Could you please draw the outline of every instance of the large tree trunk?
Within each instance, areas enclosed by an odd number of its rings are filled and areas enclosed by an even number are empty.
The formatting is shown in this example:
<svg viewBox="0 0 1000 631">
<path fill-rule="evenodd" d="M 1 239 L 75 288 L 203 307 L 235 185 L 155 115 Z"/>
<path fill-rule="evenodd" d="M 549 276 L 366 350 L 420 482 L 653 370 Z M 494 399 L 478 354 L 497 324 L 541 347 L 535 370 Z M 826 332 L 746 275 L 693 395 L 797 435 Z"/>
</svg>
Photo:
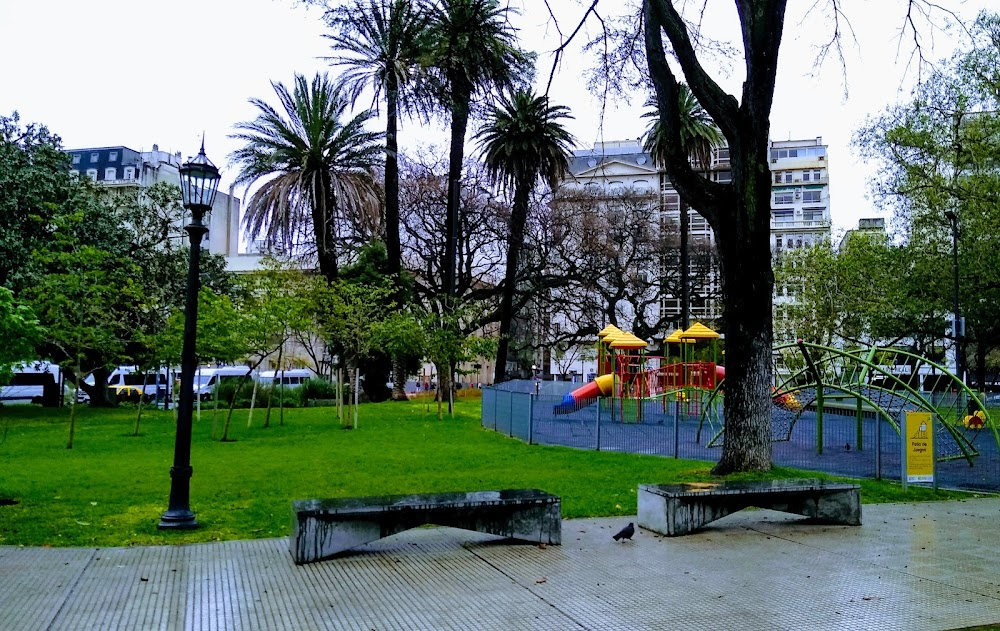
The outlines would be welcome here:
<svg viewBox="0 0 1000 631">
<path fill-rule="evenodd" d="M 720 255 L 724 317 L 726 373 L 725 388 L 725 439 L 721 459 L 712 472 L 719 474 L 741 471 L 768 470 L 772 465 L 771 431 L 773 371 L 772 360 L 773 271 L 770 244 L 770 173 L 766 163 L 762 166 L 755 153 L 757 148 L 747 147 L 733 161 L 734 178 L 738 192 L 742 189 L 743 195 L 737 195 L 737 212 L 731 216 L 733 220 L 714 226 Z M 766 156 L 766 138 L 762 155 Z"/>
<path fill-rule="evenodd" d="M 522 248 L 530 193 L 530 183 L 517 182 L 508 235 L 508 247 L 502 297 L 500 311 L 500 323 L 497 359 L 495 366 L 494 384 L 498 384 L 506 380 L 506 367 L 512 324 L 516 314 L 513 308 L 513 300 L 516 289 L 516 278 L 520 253 Z"/>
<path fill-rule="evenodd" d="M 768 159 L 769 123 L 787 0 L 737 1 L 736 6 L 742 32 L 746 75 L 740 100 L 724 92 L 706 71 L 692 43 L 687 24 L 669 0 L 643 0 L 644 34 L 647 61 L 662 125 L 668 136 L 666 169 L 682 198 L 708 220 L 715 232 L 720 256 L 726 345 L 725 438 L 722 457 L 713 471 L 719 475 L 737 471 L 765 470 L 771 468 L 772 306 L 774 281 L 770 249 L 770 218 L 771 178 Z M 731 184 L 712 183 L 693 170 L 688 155 L 681 149 L 678 103 L 678 83 L 662 42 L 664 33 L 694 95 L 728 139 L 733 177 Z"/>
<path fill-rule="evenodd" d="M 329 284 L 334 282 L 338 275 L 338 268 L 334 224 L 332 216 L 334 203 L 329 192 L 329 184 L 326 177 L 316 177 L 314 184 L 312 217 L 318 263 L 320 272 Z"/>
<path fill-rule="evenodd" d="M 77 387 L 82 389 L 89 397 L 89 407 L 113 407 L 107 384 L 110 372 L 107 368 L 101 367 L 96 369 L 91 373 L 94 379 L 94 386 L 89 386 L 77 372 L 74 376 Z"/>
</svg>

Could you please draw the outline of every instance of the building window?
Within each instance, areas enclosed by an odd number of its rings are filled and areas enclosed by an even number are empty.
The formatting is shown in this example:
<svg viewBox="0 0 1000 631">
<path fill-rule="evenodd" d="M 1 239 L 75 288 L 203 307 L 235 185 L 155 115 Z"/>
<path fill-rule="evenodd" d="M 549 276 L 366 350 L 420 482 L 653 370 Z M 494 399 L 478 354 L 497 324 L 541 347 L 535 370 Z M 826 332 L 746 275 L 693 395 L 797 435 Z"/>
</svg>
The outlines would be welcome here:
<svg viewBox="0 0 1000 631">
<path fill-rule="evenodd" d="M 717 173 L 717 177 L 716 181 L 721 182 L 732 182 L 732 172 L 729 170 L 723 170 L 718 172 Z"/>
<path fill-rule="evenodd" d="M 75 178 L 79 177 L 80 174 L 79 170 L 73 169 L 70 172 L 71 176 Z"/>
<path fill-rule="evenodd" d="M 825 157 L 825 147 L 817 146 L 812 147 L 806 147 L 783 149 L 770 149 L 770 155 L 771 159 L 812 157 Z"/>
<path fill-rule="evenodd" d="M 88 177 L 94 182 L 98 181 L 97 180 L 97 176 L 98 174 L 97 169 L 88 169 L 86 172 L 87 177 Z"/>
<path fill-rule="evenodd" d="M 104 179 L 106 181 L 113 181 L 117 179 L 117 169 L 113 167 L 105 168 Z"/>
<path fill-rule="evenodd" d="M 813 170 L 811 171 L 807 170 L 803 172 L 803 181 L 820 181 L 822 172 L 821 170 Z"/>
<path fill-rule="evenodd" d="M 774 198 L 775 204 L 789 204 L 794 203 L 794 194 L 790 191 L 779 191 L 774 194 Z"/>
<path fill-rule="evenodd" d="M 776 225 L 777 224 L 789 224 L 794 222 L 794 211 L 789 210 L 785 211 L 779 211 L 777 210 L 772 212 L 772 217 Z"/>
<path fill-rule="evenodd" d="M 109 152 L 109 161 L 112 162 L 116 162 L 118 159 L 118 152 L 116 151 L 113 151 Z"/>
<path fill-rule="evenodd" d="M 124 179 L 128 181 L 134 180 L 135 172 L 134 167 L 124 167 Z"/>
<path fill-rule="evenodd" d="M 663 196 L 663 208 L 664 212 L 678 212 L 680 208 L 680 200 L 678 194 L 667 194 Z"/>
<path fill-rule="evenodd" d="M 822 222 L 824 218 L 824 211 L 821 209 L 807 209 L 803 211 L 803 221 L 810 222 Z"/>
<path fill-rule="evenodd" d="M 812 203 L 821 202 L 821 191 L 817 190 L 813 190 L 811 191 L 803 191 L 803 202 Z"/>
<path fill-rule="evenodd" d="M 778 171 L 777 170 L 774 174 L 774 183 L 779 185 L 782 181 L 782 172 Z"/>
<path fill-rule="evenodd" d="M 625 182 L 616 180 L 614 181 L 610 181 L 609 184 L 609 188 L 622 188 Z"/>
<path fill-rule="evenodd" d="M 76 165 L 80 163 L 81 156 L 78 154 L 73 154 L 72 157 L 72 164 Z"/>
<path fill-rule="evenodd" d="M 94 152 L 90 154 L 90 161 L 91 163 L 95 163 L 98 161 L 99 157 L 99 153 L 95 152 Z"/>
</svg>

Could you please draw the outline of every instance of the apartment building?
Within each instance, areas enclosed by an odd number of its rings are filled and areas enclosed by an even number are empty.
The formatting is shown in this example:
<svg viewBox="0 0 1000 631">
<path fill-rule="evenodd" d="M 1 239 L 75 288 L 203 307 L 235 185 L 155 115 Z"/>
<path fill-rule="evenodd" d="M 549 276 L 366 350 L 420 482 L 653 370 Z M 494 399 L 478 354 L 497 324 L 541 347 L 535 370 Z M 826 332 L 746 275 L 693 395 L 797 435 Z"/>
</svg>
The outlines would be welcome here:
<svg viewBox="0 0 1000 631">
<path fill-rule="evenodd" d="M 769 149 L 770 167 L 772 174 L 772 199 L 771 216 L 772 250 L 777 257 L 785 250 L 812 246 L 822 241 L 829 241 L 831 233 L 830 194 L 827 148 L 822 142 L 822 137 L 806 140 L 771 141 Z"/>
<path fill-rule="evenodd" d="M 154 143 L 151 151 L 138 151 L 122 146 L 114 146 L 73 149 L 64 151 L 70 156 L 72 172 L 82 177 L 87 177 L 102 187 L 114 188 L 133 187 L 148 187 L 158 182 L 166 182 L 180 186 L 179 169 L 183 161 L 180 151 L 172 153 L 160 150 Z M 229 193 L 218 191 L 212 210 L 206 218 L 210 229 L 203 241 L 203 248 L 214 254 L 226 256 L 228 261 L 237 261 L 240 239 L 240 199 L 235 196 L 234 188 L 230 186 Z M 176 239 L 184 238 L 183 227 L 180 223 L 175 230 Z"/>
<path fill-rule="evenodd" d="M 776 257 L 786 250 L 810 246 L 824 240 L 829 241 L 831 234 L 831 218 L 829 158 L 821 137 L 811 139 L 771 141 L 768 152 L 772 177 L 771 217 L 772 249 Z M 570 162 L 570 174 L 561 184 L 561 190 L 571 191 L 581 189 L 611 191 L 630 188 L 639 194 L 650 191 L 650 216 L 658 218 L 660 224 L 679 225 L 682 208 L 680 197 L 667 176 L 641 147 L 641 139 L 597 142 L 593 148 L 575 152 Z M 689 299 L 689 319 L 711 322 L 720 316 L 717 270 L 702 280 L 702 293 L 695 292 Z M 689 221 L 689 248 L 700 244 L 715 247 L 715 236 L 707 221 L 692 209 L 687 209 Z M 704 168 L 705 176 L 717 182 L 728 182 L 732 179 L 728 147 L 713 150 L 711 163 Z M 660 311 L 679 326 L 681 310 L 679 296 L 665 295 L 660 298 Z M 792 299 L 787 296 L 776 296 L 777 303 Z"/>
</svg>

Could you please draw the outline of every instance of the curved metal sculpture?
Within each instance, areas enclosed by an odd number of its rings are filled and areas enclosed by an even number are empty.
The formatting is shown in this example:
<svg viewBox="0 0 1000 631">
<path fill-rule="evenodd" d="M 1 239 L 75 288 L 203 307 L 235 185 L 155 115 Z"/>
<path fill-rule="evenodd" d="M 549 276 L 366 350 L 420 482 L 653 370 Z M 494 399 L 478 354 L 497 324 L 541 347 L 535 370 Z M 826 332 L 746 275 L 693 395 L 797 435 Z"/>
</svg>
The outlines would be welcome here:
<svg viewBox="0 0 1000 631">
<path fill-rule="evenodd" d="M 853 403 L 859 421 L 857 441 L 862 442 L 861 419 L 864 414 L 874 414 L 885 419 L 899 433 L 898 416 L 904 410 L 930 411 L 942 421 L 937 424 L 939 436 L 939 460 L 964 459 L 971 463 L 980 453 L 976 443 L 981 435 L 992 436 L 1000 449 L 1000 435 L 993 420 L 976 394 L 946 368 L 924 357 L 902 350 L 883 347 L 840 349 L 800 341 L 774 347 L 774 411 L 772 415 L 772 441 L 788 441 L 795 425 L 806 410 L 817 413 L 817 448 L 822 454 L 822 426 L 823 410 L 830 407 L 846 408 L 845 400 Z M 712 391 L 703 410 L 698 431 L 698 442 L 705 422 L 713 431 L 708 447 L 720 446 L 725 436 L 721 402 L 725 387 L 723 380 Z M 921 392 L 920 379 L 930 380 L 931 393 Z"/>
</svg>

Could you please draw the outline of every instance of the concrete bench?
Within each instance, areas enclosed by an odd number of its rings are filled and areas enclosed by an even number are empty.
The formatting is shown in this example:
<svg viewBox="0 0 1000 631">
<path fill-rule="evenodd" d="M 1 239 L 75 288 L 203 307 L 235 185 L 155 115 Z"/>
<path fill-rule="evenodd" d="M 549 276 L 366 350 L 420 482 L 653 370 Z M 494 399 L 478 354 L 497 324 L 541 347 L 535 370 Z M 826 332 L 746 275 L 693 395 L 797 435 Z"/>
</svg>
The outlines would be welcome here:
<svg viewBox="0 0 1000 631">
<path fill-rule="evenodd" d="M 557 545 L 561 543 L 561 498 L 539 490 L 502 490 L 498 491 L 483 491 L 294 501 L 290 551 L 296 564 L 304 564 L 329 558 L 349 549 L 425 524 L 433 524 L 477 531 L 530 542 Z"/>
<path fill-rule="evenodd" d="M 640 485 L 638 496 L 638 526 L 668 536 L 688 534 L 722 517 L 751 506 L 807 516 L 826 523 L 853 525 L 861 525 L 860 485 L 807 479 L 751 482 L 690 483 L 682 484 Z"/>
</svg>

